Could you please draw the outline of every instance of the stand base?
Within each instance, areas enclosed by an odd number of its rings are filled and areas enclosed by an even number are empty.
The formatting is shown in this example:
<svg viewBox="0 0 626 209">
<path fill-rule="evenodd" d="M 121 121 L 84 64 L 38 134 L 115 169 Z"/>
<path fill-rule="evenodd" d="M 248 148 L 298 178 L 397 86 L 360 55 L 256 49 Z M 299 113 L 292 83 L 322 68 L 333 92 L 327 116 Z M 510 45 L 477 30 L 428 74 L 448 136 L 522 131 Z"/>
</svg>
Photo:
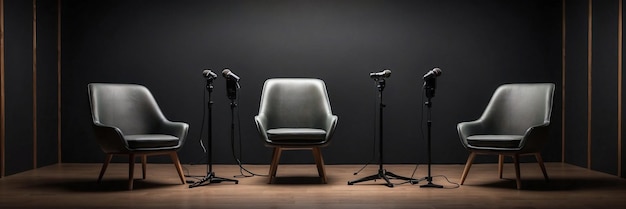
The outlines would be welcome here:
<svg viewBox="0 0 626 209">
<path fill-rule="evenodd" d="M 443 188 L 443 186 L 442 185 L 434 184 L 432 182 L 432 177 L 424 177 L 423 179 L 427 180 L 428 182 L 428 183 L 424 185 L 420 185 L 420 188 Z M 415 184 L 416 184 L 419 182 L 415 182 L 415 183 L 413 181 L 410 183 Z"/>
<path fill-rule="evenodd" d="M 352 185 L 356 183 L 373 180 L 375 181 L 378 179 L 382 179 L 386 182 L 385 185 L 391 188 L 391 187 L 395 186 L 390 182 L 390 179 L 399 179 L 409 181 L 409 182 L 418 181 L 418 180 L 410 178 L 397 175 L 391 172 L 388 172 L 384 169 L 379 169 L 378 173 L 373 175 L 368 176 L 363 178 L 352 181 L 348 181 L 348 185 Z"/>
<path fill-rule="evenodd" d="M 229 179 L 215 176 L 215 174 L 214 172 L 210 172 L 208 175 L 201 180 L 190 185 L 189 184 L 189 188 L 190 188 L 207 185 L 211 183 L 220 183 L 225 181 L 228 182 L 233 182 L 236 184 L 238 184 L 238 180 Z"/>
</svg>

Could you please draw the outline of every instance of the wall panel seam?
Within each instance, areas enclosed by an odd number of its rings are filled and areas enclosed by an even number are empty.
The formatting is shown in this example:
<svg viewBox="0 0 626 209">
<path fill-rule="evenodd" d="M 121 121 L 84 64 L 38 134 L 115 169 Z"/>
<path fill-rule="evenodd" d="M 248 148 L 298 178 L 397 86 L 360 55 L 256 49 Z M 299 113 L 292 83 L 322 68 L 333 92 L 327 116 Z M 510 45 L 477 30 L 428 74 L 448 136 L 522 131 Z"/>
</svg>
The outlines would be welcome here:
<svg viewBox="0 0 626 209">
<path fill-rule="evenodd" d="M 623 59 L 623 31 L 622 33 L 623 25 L 623 0 L 619 0 L 618 13 L 618 70 L 617 68 L 618 74 L 618 126 L 618 137 L 617 141 L 618 145 L 617 168 L 617 172 L 618 176 L 622 176 L 622 171 L 621 167 L 622 161 L 622 93 Z"/>
<path fill-rule="evenodd" d="M 5 81 L 4 83 L 5 77 L 5 73 L 4 52 L 5 54 L 4 45 L 4 0 L 0 0 L 0 95 L 0 141 L 0 178 L 5 177 L 5 165 L 6 161 L 5 148 L 5 136 L 6 138 L 5 129 Z"/>
<path fill-rule="evenodd" d="M 32 124 L 33 130 L 33 168 L 37 168 L 37 109 L 37 11 L 36 0 L 33 0 L 32 11 L 33 13 L 32 32 L 32 83 L 33 81 L 32 88 L 32 104 L 33 120 Z"/>
<path fill-rule="evenodd" d="M 593 13 L 592 8 L 592 0 L 589 0 L 589 6 L 587 16 L 587 76 L 587 169 L 591 169 L 591 125 L 592 121 L 591 114 L 591 104 L 592 94 L 591 90 L 592 80 L 592 68 L 591 64 L 593 59 L 592 48 L 592 33 L 593 29 L 592 18 Z"/>
<path fill-rule="evenodd" d="M 566 18 L 566 8 L 565 6 L 566 0 L 562 0 L 562 54 L 561 59 L 562 57 L 562 84 L 561 89 L 562 93 L 561 128 L 561 162 L 564 163 L 565 161 L 565 121 L 566 123 L 565 116 L 565 98 L 566 90 L 565 92 L 566 74 Z"/>
<path fill-rule="evenodd" d="M 62 145 L 61 134 L 61 0 L 57 0 L 57 163 L 62 163 L 62 155 L 61 150 Z"/>
</svg>

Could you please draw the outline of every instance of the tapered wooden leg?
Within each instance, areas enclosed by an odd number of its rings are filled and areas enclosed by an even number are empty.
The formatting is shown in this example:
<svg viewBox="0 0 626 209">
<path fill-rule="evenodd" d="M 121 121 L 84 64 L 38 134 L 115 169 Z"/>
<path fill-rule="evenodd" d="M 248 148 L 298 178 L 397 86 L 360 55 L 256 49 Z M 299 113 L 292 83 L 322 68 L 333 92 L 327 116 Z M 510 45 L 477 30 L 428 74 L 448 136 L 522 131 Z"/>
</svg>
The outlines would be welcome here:
<svg viewBox="0 0 626 209">
<path fill-rule="evenodd" d="M 146 175 L 147 159 L 147 155 L 142 155 L 141 159 L 142 161 L 142 179 L 146 179 Z"/>
<path fill-rule="evenodd" d="M 134 171 L 135 158 L 135 154 L 129 154 L 129 176 L 128 185 L 128 189 L 131 190 L 133 189 L 133 185 Z"/>
<path fill-rule="evenodd" d="M 540 153 L 535 153 L 535 156 L 544 176 L 544 179 L 547 181 L 549 181 L 549 177 L 548 177 L 546 169 Z"/>
<path fill-rule="evenodd" d="M 503 167 L 504 155 L 498 155 L 499 158 L 498 167 L 499 178 L 502 179 Z"/>
<path fill-rule="evenodd" d="M 107 168 L 111 160 L 113 155 L 111 154 L 106 154 L 105 161 L 101 169 L 98 180 L 97 182 L 100 183 Z"/>
<path fill-rule="evenodd" d="M 460 184 L 463 185 L 463 184 L 470 169 L 474 159 L 476 155 L 474 152 L 471 152 L 466 163 L 464 170 L 462 175 Z"/>
<path fill-rule="evenodd" d="M 184 173 L 183 174 L 182 166 L 180 162 L 178 157 L 177 152 L 172 152 L 171 151 L 170 156 L 176 168 L 179 175 L 180 179 L 183 185 L 184 184 L 186 183 Z"/>
<path fill-rule="evenodd" d="M 521 189 L 520 169 L 519 159 L 519 155 L 517 154 L 516 154 L 512 156 L 514 157 L 513 158 L 515 170 L 516 179 L 517 189 Z"/>
<path fill-rule="evenodd" d="M 314 157 L 317 167 L 318 173 L 320 176 L 322 180 L 322 183 L 326 184 L 327 182 L 324 166 L 324 163 L 321 151 L 319 147 L 314 147 L 312 149 Z"/>
<path fill-rule="evenodd" d="M 275 147 L 274 150 L 272 160 L 270 167 L 269 176 L 270 174 L 269 182 L 267 183 L 272 183 L 276 176 L 277 168 L 280 158 L 282 150 L 280 147 Z"/>
</svg>

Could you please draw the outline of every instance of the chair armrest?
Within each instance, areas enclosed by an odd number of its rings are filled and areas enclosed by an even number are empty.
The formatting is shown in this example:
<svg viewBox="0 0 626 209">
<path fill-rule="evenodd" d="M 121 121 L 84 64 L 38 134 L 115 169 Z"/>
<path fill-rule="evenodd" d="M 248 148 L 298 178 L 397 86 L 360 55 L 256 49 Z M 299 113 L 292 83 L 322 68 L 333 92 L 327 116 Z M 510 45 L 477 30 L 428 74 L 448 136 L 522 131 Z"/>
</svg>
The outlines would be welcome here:
<svg viewBox="0 0 626 209">
<path fill-rule="evenodd" d="M 129 151 L 127 142 L 124 140 L 122 131 L 118 127 L 109 126 L 96 122 L 95 121 L 92 125 L 96 139 L 98 144 L 105 153 L 116 153 Z"/>
<path fill-rule="evenodd" d="M 334 134 L 338 119 L 338 116 L 334 115 L 331 115 L 327 120 L 325 123 L 325 129 L 327 133 L 325 139 L 325 143 L 328 143 Z"/>
<path fill-rule="evenodd" d="M 457 123 L 457 130 L 461 141 L 463 146 L 467 149 L 469 145 L 467 139 L 470 136 L 475 135 L 479 133 L 483 133 L 484 131 L 484 126 L 482 121 L 478 120 L 474 121 L 464 122 Z"/>
<path fill-rule="evenodd" d="M 262 139 L 266 142 L 268 143 L 270 142 L 268 137 L 267 134 L 267 120 L 265 116 L 263 115 L 258 115 L 254 117 L 254 118 L 258 132 L 261 138 Z"/>
<path fill-rule="evenodd" d="M 175 136 L 179 138 L 179 141 L 178 148 L 183 145 L 188 133 L 189 126 L 187 123 L 181 122 L 164 121 L 161 127 L 161 131 L 162 130 L 164 134 Z"/>
<path fill-rule="evenodd" d="M 539 125 L 533 126 L 527 129 L 523 138 L 520 143 L 520 151 L 523 153 L 529 153 L 540 152 L 546 143 L 548 139 L 549 135 L 550 124 L 549 122 L 545 122 Z"/>
</svg>

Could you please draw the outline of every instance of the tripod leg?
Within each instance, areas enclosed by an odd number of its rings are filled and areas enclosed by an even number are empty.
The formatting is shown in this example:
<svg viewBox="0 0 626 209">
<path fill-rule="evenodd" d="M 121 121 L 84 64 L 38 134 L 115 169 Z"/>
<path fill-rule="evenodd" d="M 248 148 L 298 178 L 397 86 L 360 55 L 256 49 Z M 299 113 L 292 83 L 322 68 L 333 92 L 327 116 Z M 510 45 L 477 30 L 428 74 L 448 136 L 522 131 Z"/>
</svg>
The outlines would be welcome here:
<svg viewBox="0 0 626 209">
<path fill-rule="evenodd" d="M 201 180 L 190 185 L 189 184 L 189 188 L 191 188 L 203 185 L 206 181 L 207 182 L 211 183 L 214 176 L 214 174 L 215 173 L 211 172 L 206 175 L 208 176 L 206 176 L 202 179 Z"/>
<path fill-rule="evenodd" d="M 368 177 L 363 177 L 363 178 L 352 181 L 348 181 L 348 185 L 354 185 L 352 184 L 368 181 L 373 180 L 380 179 L 380 175 L 378 174 L 373 174 L 375 175 L 366 176 Z"/>
<path fill-rule="evenodd" d="M 414 179 L 407 177 L 397 175 L 391 172 L 386 172 L 386 175 L 394 179 L 397 179 L 409 181 L 416 181 L 416 179 Z"/>
<path fill-rule="evenodd" d="M 380 179 L 381 177 L 384 181 L 385 179 L 386 185 L 386 186 L 391 187 L 395 186 L 392 184 L 387 176 L 386 171 L 383 170 L 382 173 L 379 172 Z"/>
<path fill-rule="evenodd" d="M 384 170 L 379 170 L 377 174 L 371 175 L 363 178 L 348 182 L 348 185 L 354 185 L 352 184 L 368 181 L 373 180 L 382 179 L 385 181 L 385 185 L 389 187 L 393 187 L 393 185 L 390 181 L 388 177 L 386 175 L 386 171 Z"/>
</svg>

